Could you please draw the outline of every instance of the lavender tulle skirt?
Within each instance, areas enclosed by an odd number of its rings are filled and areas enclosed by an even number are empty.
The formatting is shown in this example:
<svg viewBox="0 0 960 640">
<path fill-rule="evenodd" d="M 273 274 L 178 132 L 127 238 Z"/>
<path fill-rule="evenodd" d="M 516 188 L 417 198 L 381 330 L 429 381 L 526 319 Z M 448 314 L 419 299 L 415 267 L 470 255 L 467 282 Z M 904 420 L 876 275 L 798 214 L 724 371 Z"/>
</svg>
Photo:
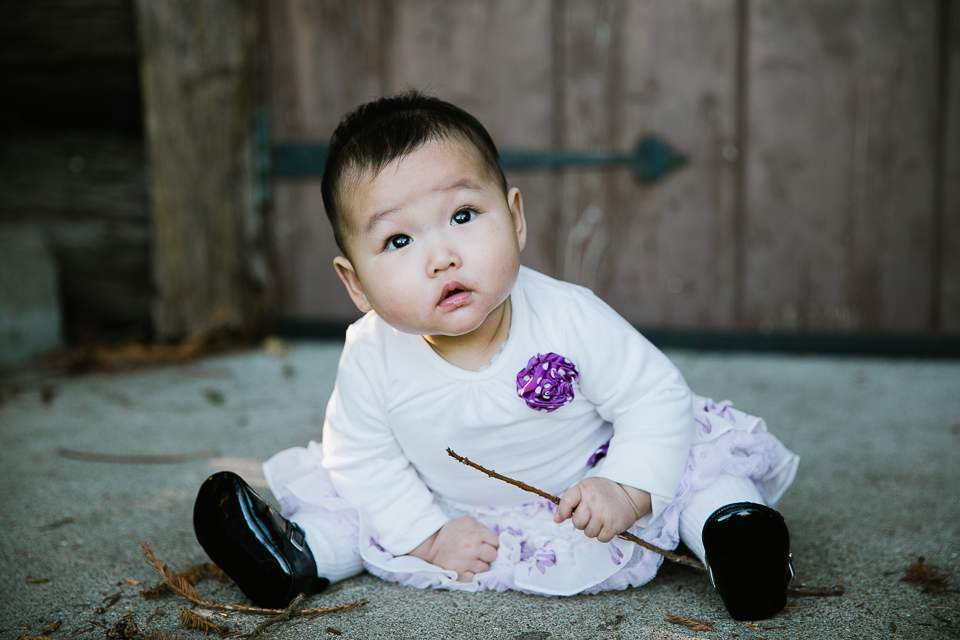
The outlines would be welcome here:
<svg viewBox="0 0 960 640">
<path fill-rule="evenodd" d="M 264 464 L 264 473 L 286 516 L 304 525 L 314 556 L 329 554 L 327 576 L 338 579 L 365 569 L 383 579 L 421 588 L 428 587 L 471 591 L 508 589 L 547 595 L 568 595 L 622 589 L 641 585 L 654 578 L 663 557 L 619 538 L 603 544 L 575 529 L 569 520 L 558 526 L 553 520 L 555 505 L 544 499 L 509 508 L 482 508 L 438 501 L 449 517 L 472 516 L 499 535 L 499 552 L 489 571 L 478 575 L 469 583 L 456 582 L 456 574 L 411 556 L 394 556 L 379 546 L 377 534 L 359 511 L 337 495 L 322 464 L 322 449 L 313 441 L 308 447 L 297 447 L 280 452 Z M 694 395 L 696 434 L 675 498 L 659 516 L 646 527 L 635 526 L 630 532 L 661 548 L 675 549 L 680 539 L 680 515 L 697 494 L 723 474 L 751 480 L 767 505 L 774 506 L 794 479 L 799 458 L 768 432 L 764 420 L 735 409 L 728 400 L 720 403 Z M 318 556 L 318 567 L 325 564 Z"/>
</svg>

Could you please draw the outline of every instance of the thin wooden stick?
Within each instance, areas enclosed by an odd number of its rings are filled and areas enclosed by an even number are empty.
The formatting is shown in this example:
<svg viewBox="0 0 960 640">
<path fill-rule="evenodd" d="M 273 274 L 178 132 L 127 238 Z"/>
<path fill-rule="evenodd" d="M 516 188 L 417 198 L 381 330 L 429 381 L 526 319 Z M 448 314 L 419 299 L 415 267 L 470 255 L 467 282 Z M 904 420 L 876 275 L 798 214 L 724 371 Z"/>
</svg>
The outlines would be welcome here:
<svg viewBox="0 0 960 640">
<path fill-rule="evenodd" d="M 490 477 L 498 479 L 526 491 L 540 496 L 558 505 L 561 502 L 559 498 L 521 482 L 487 469 L 457 454 L 448 447 L 447 454 L 466 465 L 474 468 L 486 474 Z M 653 545 L 628 532 L 623 532 L 619 537 L 632 542 L 644 548 L 654 552 L 673 562 L 684 565 L 702 572 L 707 572 L 703 564 L 696 560 Z"/>
<path fill-rule="evenodd" d="M 273 615 L 283 614 L 286 609 L 270 609 L 233 604 L 226 604 L 206 600 L 200 597 L 195 587 L 180 575 L 175 575 L 172 570 L 162 564 L 156 557 L 145 542 L 141 544 L 148 562 L 157 574 L 161 581 L 175 594 L 207 608 L 241 612 L 246 613 Z M 365 597 L 351 603 L 324 608 L 306 609 L 291 611 L 289 615 L 300 616 L 319 616 L 334 612 L 351 610 L 367 603 Z"/>
<path fill-rule="evenodd" d="M 249 634 L 242 636 L 247 640 L 261 640 L 265 629 L 270 626 L 288 620 L 291 615 L 300 605 L 305 597 L 305 593 L 301 593 L 293 599 L 285 610 L 281 614 L 267 619 L 262 622 Z"/>
<path fill-rule="evenodd" d="M 796 595 L 813 596 L 839 596 L 845 594 L 845 588 L 840 585 L 832 587 L 814 587 L 808 586 L 803 583 L 794 585 L 792 584 L 787 587 L 788 592 Z"/>
<path fill-rule="evenodd" d="M 541 490 L 488 469 L 457 454 L 448 447 L 446 451 L 449 455 L 465 465 L 472 467 L 486 474 L 490 477 L 500 480 L 526 491 L 540 496 L 559 506 L 560 499 Z M 623 532 L 619 537 L 635 543 L 642 547 L 661 555 L 666 559 L 702 572 L 706 572 L 704 565 L 695 559 L 660 548 L 647 542 L 628 532 Z M 797 585 L 788 585 L 787 591 L 795 595 L 818 596 L 838 596 L 844 594 L 846 589 L 842 586 L 828 587 L 811 587 L 802 583 Z"/>
</svg>

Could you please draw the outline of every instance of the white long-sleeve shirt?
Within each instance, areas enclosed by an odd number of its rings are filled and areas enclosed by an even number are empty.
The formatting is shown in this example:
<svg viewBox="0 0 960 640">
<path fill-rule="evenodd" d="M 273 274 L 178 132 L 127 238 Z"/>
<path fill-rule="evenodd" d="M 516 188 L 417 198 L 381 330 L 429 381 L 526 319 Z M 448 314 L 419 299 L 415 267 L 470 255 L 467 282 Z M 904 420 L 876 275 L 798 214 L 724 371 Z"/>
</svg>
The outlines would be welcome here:
<svg viewBox="0 0 960 640">
<path fill-rule="evenodd" d="M 522 268 L 511 297 L 512 311 L 510 334 L 501 354 L 489 367 L 479 372 L 460 369 L 439 357 L 421 336 L 400 333 L 371 312 L 349 328 L 323 430 L 323 462 L 339 495 L 362 510 L 379 535 L 379 544 L 395 555 L 407 554 L 448 521 L 435 499 L 475 506 L 503 507 L 531 502 L 531 495 L 456 462 L 445 453 L 447 447 L 481 465 L 559 496 L 590 472 L 586 461 L 609 439 L 609 452 L 592 474 L 651 493 L 654 512 L 640 523 L 652 521 L 674 497 L 694 435 L 690 390 L 673 363 L 589 290 Z M 572 361 L 579 371 L 572 401 L 549 414 L 530 408 L 517 392 L 517 375 L 534 355 L 556 353 Z"/>
</svg>

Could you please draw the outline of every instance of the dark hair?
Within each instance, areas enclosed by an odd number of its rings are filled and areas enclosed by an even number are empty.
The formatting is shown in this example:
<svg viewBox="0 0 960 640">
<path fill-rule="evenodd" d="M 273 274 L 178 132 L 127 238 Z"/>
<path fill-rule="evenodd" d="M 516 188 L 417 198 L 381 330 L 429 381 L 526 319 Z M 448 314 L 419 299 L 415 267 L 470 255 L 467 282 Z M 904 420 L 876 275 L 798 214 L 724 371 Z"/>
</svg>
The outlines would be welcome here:
<svg viewBox="0 0 960 640">
<path fill-rule="evenodd" d="M 411 153 L 430 141 L 453 139 L 470 144 L 478 151 L 486 168 L 506 193 L 507 189 L 505 177 L 499 165 L 499 155 L 492 139 L 481 123 L 474 117 L 460 108 L 434 97 L 413 90 L 391 97 L 384 97 L 365 103 L 346 115 L 341 121 L 331 138 L 321 186 L 323 204 L 332 226 L 337 244 L 345 254 L 344 228 L 340 215 L 342 184 L 348 173 L 370 171 L 375 175 L 394 159 Z"/>
</svg>

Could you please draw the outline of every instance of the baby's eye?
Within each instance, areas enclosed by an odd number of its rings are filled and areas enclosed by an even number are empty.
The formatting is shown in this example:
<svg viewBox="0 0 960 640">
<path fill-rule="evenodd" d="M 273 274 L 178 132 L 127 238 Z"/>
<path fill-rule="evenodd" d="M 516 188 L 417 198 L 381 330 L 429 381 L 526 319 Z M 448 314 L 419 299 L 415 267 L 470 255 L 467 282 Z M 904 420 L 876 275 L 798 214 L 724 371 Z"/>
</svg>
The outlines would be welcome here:
<svg viewBox="0 0 960 640">
<path fill-rule="evenodd" d="M 404 234 L 398 234 L 389 238 L 386 243 L 384 250 L 389 251 L 400 249 L 405 247 L 412 243 L 412 238 Z"/>
<path fill-rule="evenodd" d="M 470 209 L 463 208 L 457 211 L 453 215 L 451 221 L 451 225 L 461 225 L 471 221 L 477 217 L 477 213 Z"/>
</svg>

